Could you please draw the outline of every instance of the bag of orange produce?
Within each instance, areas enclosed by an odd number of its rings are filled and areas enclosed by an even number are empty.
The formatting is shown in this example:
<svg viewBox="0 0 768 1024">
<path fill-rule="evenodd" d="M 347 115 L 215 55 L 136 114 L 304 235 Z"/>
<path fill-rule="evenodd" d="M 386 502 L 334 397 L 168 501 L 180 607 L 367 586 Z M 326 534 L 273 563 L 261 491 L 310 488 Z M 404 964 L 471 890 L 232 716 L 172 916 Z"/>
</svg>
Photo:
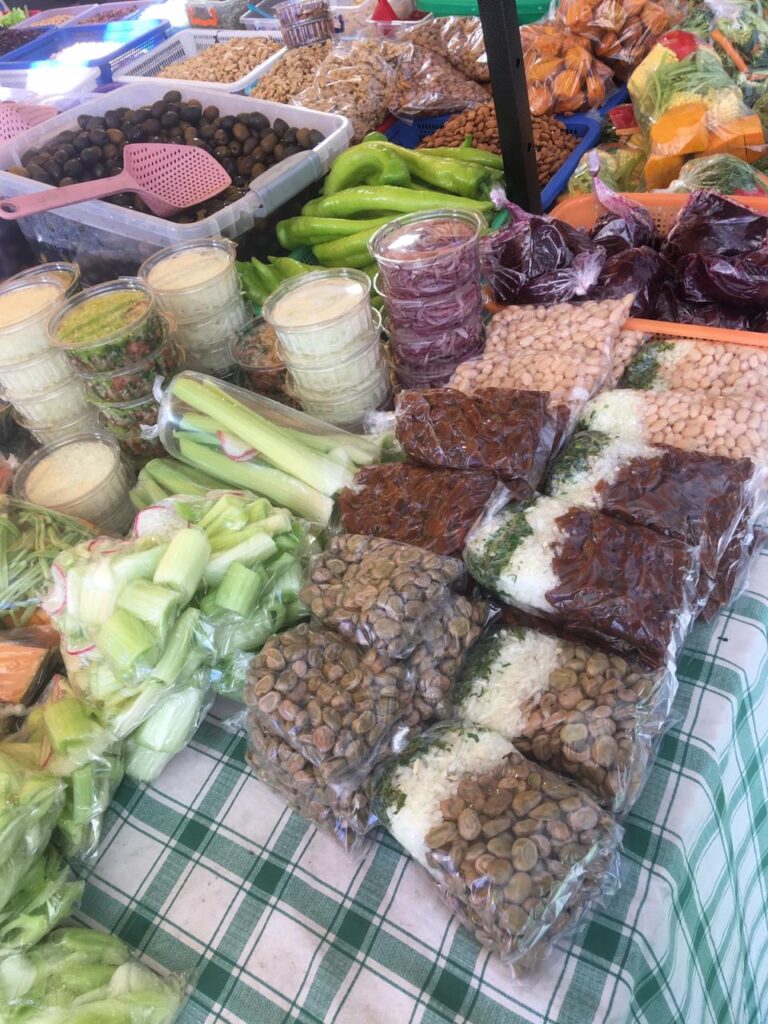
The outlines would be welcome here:
<svg viewBox="0 0 768 1024">
<path fill-rule="evenodd" d="M 657 38 L 686 13 L 678 9 L 675 13 L 667 0 L 562 0 L 557 17 L 570 32 L 590 40 L 595 56 L 606 62 L 620 78 L 626 79 L 652 47 Z"/>
<path fill-rule="evenodd" d="M 568 114 L 600 107 L 614 89 L 611 69 L 592 54 L 590 40 L 585 37 L 574 35 L 565 27 L 555 21 L 546 21 L 523 27 L 521 31 L 530 107 L 533 115 L 552 114 Z"/>
</svg>

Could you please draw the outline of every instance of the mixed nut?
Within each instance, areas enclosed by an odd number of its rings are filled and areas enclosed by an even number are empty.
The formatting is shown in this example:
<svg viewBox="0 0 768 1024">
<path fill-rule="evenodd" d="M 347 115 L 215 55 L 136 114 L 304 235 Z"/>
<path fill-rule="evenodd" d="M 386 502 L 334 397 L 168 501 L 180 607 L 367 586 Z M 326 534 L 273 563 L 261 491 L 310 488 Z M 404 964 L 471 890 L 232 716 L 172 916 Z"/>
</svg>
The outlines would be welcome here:
<svg viewBox="0 0 768 1024">
<path fill-rule="evenodd" d="M 293 97 L 308 87 L 315 75 L 317 69 L 331 50 L 333 44 L 329 41 L 288 50 L 279 58 L 251 91 L 251 95 L 257 98 L 282 103 L 289 103 Z"/>
<path fill-rule="evenodd" d="M 252 38 L 237 37 L 224 42 L 215 43 L 197 55 L 169 64 L 157 73 L 157 78 L 166 78 L 226 83 L 236 82 L 263 63 L 281 48 L 281 44 L 277 41 L 256 36 Z"/>
</svg>

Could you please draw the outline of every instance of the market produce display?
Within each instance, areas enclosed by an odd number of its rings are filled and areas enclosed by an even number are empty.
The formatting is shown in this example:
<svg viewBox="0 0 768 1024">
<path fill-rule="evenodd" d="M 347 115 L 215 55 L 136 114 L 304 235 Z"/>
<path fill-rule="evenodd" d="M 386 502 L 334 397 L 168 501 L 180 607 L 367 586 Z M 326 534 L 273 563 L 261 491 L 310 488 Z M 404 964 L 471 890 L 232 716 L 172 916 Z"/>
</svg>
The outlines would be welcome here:
<svg viewBox="0 0 768 1024">
<path fill-rule="evenodd" d="M 244 38 L 236 38 L 223 42 L 217 42 L 197 55 L 168 65 L 158 72 L 157 77 L 181 80 L 194 80 L 225 83 L 235 82 L 280 50 L 280 43 L 270 39 L 256 37 L 252 39 Z"/>
</svg>

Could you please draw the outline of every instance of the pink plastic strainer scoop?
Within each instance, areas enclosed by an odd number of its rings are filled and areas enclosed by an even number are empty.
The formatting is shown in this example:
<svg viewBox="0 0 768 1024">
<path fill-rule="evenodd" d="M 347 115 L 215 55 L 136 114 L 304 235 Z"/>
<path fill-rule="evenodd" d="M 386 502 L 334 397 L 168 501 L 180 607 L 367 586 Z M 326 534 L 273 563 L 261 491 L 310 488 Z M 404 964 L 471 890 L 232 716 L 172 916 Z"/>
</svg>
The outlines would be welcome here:
<svg viewBox="0 0 768 1024">
<path fill-rule="evenodd" d="M 39 193 L 0 200 L 0 219 L 12 220 L 69 205 L 125 192 L 136 192 L 153 213 L 161 217 L 167 217 L 216 196 L 231 183 L 231 178 L 214 157 L 201 148 L 169 144 L 127 144 L 123 151 L 124 170 L 117 175 L 100 180 L 54 188 Z"/>
<path fill-rule="evenodd" d="M 11 102 L 0 102 L 0 141 L 6 141 L 56 115 L 58 111 L 52 106 Z"/>
</svg>

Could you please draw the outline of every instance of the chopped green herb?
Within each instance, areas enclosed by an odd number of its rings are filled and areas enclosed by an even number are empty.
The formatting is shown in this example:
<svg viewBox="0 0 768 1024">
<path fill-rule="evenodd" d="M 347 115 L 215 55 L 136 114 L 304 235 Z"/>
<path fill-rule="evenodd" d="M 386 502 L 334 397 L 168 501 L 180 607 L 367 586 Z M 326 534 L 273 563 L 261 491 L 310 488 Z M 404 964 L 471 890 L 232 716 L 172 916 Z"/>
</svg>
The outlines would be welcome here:
<svg viewBox="0 0 768 1024">
<path fill-rule="evenodd" d="M 652 342 L 641 347 L 625 371 L 617 387 L 644 390 L 653 389 L 659 367 L 659 357 L 662 353 L 670 351 L 675 347 L 673 342 L 659 341 L 661 342 Z"/>
<path fill-rule="evenodd" d="M 585 430 L 576 433 L 566 447 L 558 457 L 553 465 L 545 485 L 545 494 L 556 495 L 561 488 L 589 469 L 592 461 L 597 459 L 611 443 L 611 438 L 602 432 Z"/>
</svg>

